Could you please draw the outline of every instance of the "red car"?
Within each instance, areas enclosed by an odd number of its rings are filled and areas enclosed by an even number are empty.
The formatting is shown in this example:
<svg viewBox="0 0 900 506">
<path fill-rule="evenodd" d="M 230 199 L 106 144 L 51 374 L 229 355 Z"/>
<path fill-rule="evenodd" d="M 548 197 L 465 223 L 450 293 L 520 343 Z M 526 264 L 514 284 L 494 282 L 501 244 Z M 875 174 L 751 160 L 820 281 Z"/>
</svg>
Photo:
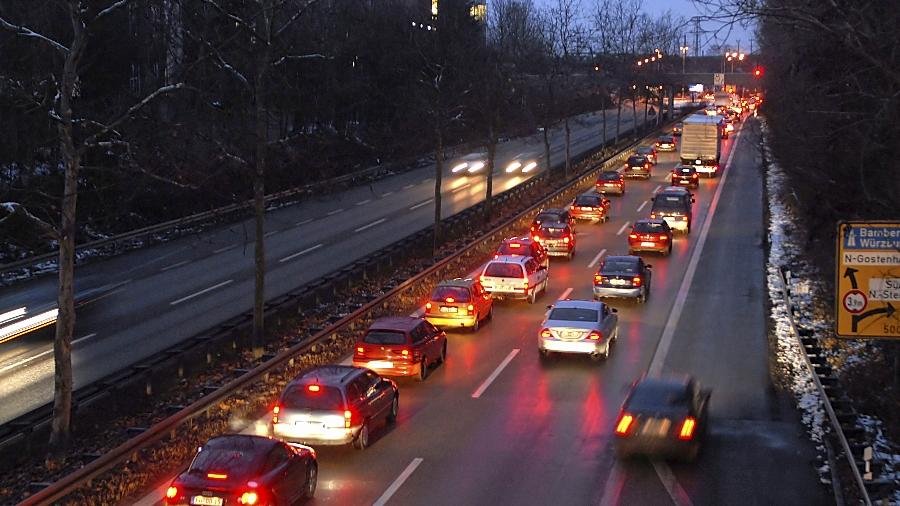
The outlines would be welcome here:
<svg viewBox="0 0 900 506">
<path fill-rule="evenodd" d="M 603 171 L 598 177 L 595 186 L 597 192 L 603 194 L 610 194 L 614 193 L 620 195 L 625 195 L 625 179 L 623 175 L 617 171 Z"/>
<path fill-rule="evenodd" d="M 530 256 L 536 260 L 541 265 L 545 267 L 549 267 L 549 257 L 546 251 L 539 242 L 527 236 L 521 237 L 514 237 L 507 239 L 502 242 L 494 256 L 495 259 L 501 256 Z"/>
<path fill-rule="evenodd" d="M 669 255 L 672 250 L 673 233 L 668 224 L 663 219 L 640 219 L 635 222 L 628 236 L 629 254 L 633 254 L 636 251 L 651 251 Z"/>
<path fill-rule="evenodd" d="M 575 255 L 576 237 L 574 231 L 570 225 L 562 223 L 544 222 L 533 233 L 533 239 L 541 244 L 550 256 L 564 256 L 571 260 Z"/>
<path fill-rule="evenodd" d="M 599 194 L 593 193 L 581 194 L 575 198 L 570 206 L 571 212 L 575 219 L 590 220 L 605 222 L 609 220 L 609 210 L 611 203 L 609 199 Z"/>
<path fill-rule="evenodd" d="M 357 342 L 353 359 L 353 366 L 366 367 L 386 376 L 413 376 L 421 382 L 427 377 L 429 367 L 445 362 L 447 350 L 447 339 L 445 333 L 424 319 L 412 317 L 386 317 L 377 319 Z"/>
<path fill-rule="evenodd" d="M 482 321 L 492 318 L 492 304 L 493 300 L 490 294 L 486 292 L 478 280 L 457 278 L 440 282 L 431 293 L 430 299 L 425 305 L 424 319 L 438 328 L 470 328 L 473 332 L 478 330 Z"/>
</svg>

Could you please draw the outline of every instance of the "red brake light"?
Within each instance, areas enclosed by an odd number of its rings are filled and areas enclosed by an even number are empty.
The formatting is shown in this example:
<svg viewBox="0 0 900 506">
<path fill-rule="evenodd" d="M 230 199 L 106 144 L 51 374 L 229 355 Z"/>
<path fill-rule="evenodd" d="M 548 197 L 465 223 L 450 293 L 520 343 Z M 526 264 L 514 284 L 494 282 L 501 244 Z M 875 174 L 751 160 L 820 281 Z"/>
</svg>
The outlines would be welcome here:
<svg viewBox="0 0 900 506">
<path fill-rule="evenodd" d="M 668 240 L 668 236 L 664 234 L 659 234 L 657 240 L 661 241 L 665 241 Z"/>
<path fill-rule="evenodd" d="M 552 337 L 552 334 L 550 330 L 546 328 L 545 328 L 541 330 L 540 335 L 543 338 L 548 338 Z"/>
<path fill-rule="evenodd" d="M 279 415 L 280 411 L 280 407 L 281 406 L 277 405 L 273 407 L 272 424 L 277 424 L 279 419 L 278 415 Z"/>
<path fill-rule="evenodd" d="M 224 480 L 228 478 L 228 474 L 218 473 L 207 473 L 207 478 L 220 480 Z"/>
<path fill-rule="evenodd" d="M 623 413 L 617 423 L 615 430 L 616 435 L 621 436 L 626 436 L 630 431 L 634 422 L 634 418 L 631 414 Z"/>
<path fill-rule="evenodd" d="M 168 499 L 172 499 L 176 498 L 179 494 L 179 489 L 175 486 L 173 485 L 169 487 L 168 488 L 166 492 L 166 498 Z"/>
<path fill-rule="evenodd" d="M 259 501 L 259 495 L 257 491 L 250 490 L 245 492 L 240 496 L 238 500 L 240 504 L 247 505 L 256 505 Z"/>
<path fill-rule="evenodd" d="M 345 428 L 349 428 L 351 427 L 352 415 L 353 415 L 351 411 L 349 410 L 345 410 L 344 413 L 344 424 Z"/>
<path fill-rule="evenodd" d="M 448 303 L 452 303 L 455 302 L 455 299 L 452 297 L 448 297 L 444 300 Z"/>
<path fill-rule="evenodd" d="M 634 233 L 630 233 L 628 237 L 631 239 L 636 239 L 638 238 L 638 234 Z"/>
<path fill-rule="evenodd" d="M 591 331 L 587 337 L 589 340 L 593 340 L 597 341 L 602 339 L 602 334 L 598 331 L 594 330 L 596 331 Z"/>
<path fill-rule="evenodd" d="M 408 356 L 410 352 L 408 349 L 404 349 L 402 350 L 401 351 L 401 355 L 406 356 Z"/>
<path fill-rule="evenodd" d="M 515 249 L 521 248 L 521 244 L 519 243 L 510 243 L 509 246 L 510 248 Z"/>
<path fill-rule="evenodd" d="M 318 384 L 307 385 L 307 390 L 312 393 L 319 392 L 321 388 Z"/>
<path fill-rule="evenodd" d="M 686 441 L 692 439 L 696 425 L 696 420 L 692 417 L 688 416 L 684 421 L 681 426 L 678 437 L 680 440 L 684 440 Z"/>
<path fill-rule="evenodd" d="M 597 284 L 601 284 L 603 281 L 603 276 L 598 274 L 594 276 L 594 283 Z"/>
<path fill-rule="evenodd" d="M 633 276 L 632 282 L 633 286 L 637 287 L 641 286 L 642 282 L 642 281 L 641 277 L 637 276 L 635 276 L 634 278 Z"/>
<path fill-rule="evenodd" d="M 365 351 L 364 347 L 360 346 L 356 347 L 356 353 L 361 355 L 365 353 Z"/>
<path fill-rule="evenodd" d="M 474 314 L 474 305 L 470 304 L 467 307 L 468 316 Z"/>
<path fill-rule="evenodd" d="M 533 238 L 534 241 L 539 241 L 539 237 L 538 235 L 534 235 Z"/>
<path fill-rule="evenodd" d="M 426 312 L 430 312 L 432 308 L 433 307 L 431 302 L 427 302 L 425 305 L 425 308 Z M 358 350 L 361 350 L 359 347 Z"/>
<path fill-rule="evenodd" d="M 565 236 L 563 239 L 564 243 L 567 244 L 570 242 L 570 238 L 569 236 Z"/>
</svg>

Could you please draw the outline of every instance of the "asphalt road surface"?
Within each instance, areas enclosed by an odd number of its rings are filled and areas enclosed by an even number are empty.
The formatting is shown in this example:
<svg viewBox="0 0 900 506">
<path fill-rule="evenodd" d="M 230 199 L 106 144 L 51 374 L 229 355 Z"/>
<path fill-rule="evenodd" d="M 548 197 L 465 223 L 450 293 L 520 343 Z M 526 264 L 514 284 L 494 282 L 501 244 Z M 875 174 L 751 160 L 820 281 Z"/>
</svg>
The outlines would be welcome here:
<svg viewBox="0 0 900 506">
<path fill-rule="evenodd" d="M 254 285 L 252 220 L 77 267 L 76 290 L 83 293 L 100 289 L 103 297 L 78 310 L 73 357 L 75 385 L 77 389 L 251 309 Z M 433 220 L 434 167 L 430 166 L 381 180 L 370 186 L 355 188 L 270 212 L 267 216 L 267 260 L 266 297 L 272 299 L 430 225 Z M 52 401 L 53 383 L 52 328 L 0 344 L 0 424 Z M 528 174 L 504 172 L 509 159 L 542 159 L 543 134 L 526 137 L 498 145 L 494 192 L 502 192 L 541 172 L 543 165 Z M 56 277 L 47 276 L 0 289 L 0 313 L 19 307 L 55 307 Z M 484 175 L 450 174 L 452 159 L 443 183 L 443 216 L 449 216 L 481 201 L 485 191 Z M 598 144 L 602 131 L 601 115 L 590 114 L 571 120 L 572 156 L 590 150 Z M 564 158 L 564 135 L 558 127 L 551 134 L 551 160 L 556 163 Z M 608 133 L 611 138 L 615 130 L 615 110 L 607 111 Z M 631 127 L 631 110 L 622 110 L 623 129 Z"/>
<path fill-rule="evenodd" d="M 614 197 L 610 222 L 603 224 L 578 224 L 577 253 L 573 261 L 551 259 L 549 292 L 534 305 L 514 301 L 497 303 L 493 319 L 477 333 L 450 333 L 448 359 L 424 383 L 402 380 L 399 423 L 374 435 L 371 447 L 362 452 L 348 448 L 319 447 L 319 488 L 313 504 L 356 505 L 501 505 L 692 505 L 815 505 L 832 503 L 813 468 L 814 454 L 789 397 L 774 390 L 769 381 L 764 276 L 762 180 L 756 159 L 755 136 L 748 124 L 740 136 L 724 142 L 729 163 L 722 178 L 702 180 L 695 206 L 695 220 L 690 236 L 677 235 L 671 257 L 644 255 L 655 271 L 648 303 L 611 302 L 620 312 L 619 338 L 607 363 L 595 363 L 584 357 L 560 357 L 542 366 L 537 352 L 537 332 L 547 304 L 560 297 L 590 299 L 592 278 L 598 256 L 625 253 L 628 224 L 649 214 L 648 200 L 675 162 L 675 154 L 663 154 L 651 181 L 628 181 L 625 197 Z M 693 465 L 641 460 L 618 462 L 612 450 L 613 423 L 631 382 L 647 370 L 659 374 L 693 374 L 712 390 L 710 436 L 697 462 Z M 142 506 L 157 503 L 170 477 L 160 477 L 161 488 L 136 502 Z"/>
</svg>

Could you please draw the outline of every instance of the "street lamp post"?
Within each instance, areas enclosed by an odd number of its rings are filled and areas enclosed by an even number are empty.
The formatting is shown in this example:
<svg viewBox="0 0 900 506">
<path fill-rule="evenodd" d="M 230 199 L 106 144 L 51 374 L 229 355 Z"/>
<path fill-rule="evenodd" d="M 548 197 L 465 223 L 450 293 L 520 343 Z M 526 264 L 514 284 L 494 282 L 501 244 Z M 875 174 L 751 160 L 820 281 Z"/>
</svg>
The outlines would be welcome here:
<svg viewBox="0 0 900 506">
<path fill-rule="evenodd" d="M 686 55 L 689 50 L 689 47 L 685 45 L 679 47 L 679 50 L 682 56 L 682 74 L 685 74 L 685 63 Z"/>
</svg>

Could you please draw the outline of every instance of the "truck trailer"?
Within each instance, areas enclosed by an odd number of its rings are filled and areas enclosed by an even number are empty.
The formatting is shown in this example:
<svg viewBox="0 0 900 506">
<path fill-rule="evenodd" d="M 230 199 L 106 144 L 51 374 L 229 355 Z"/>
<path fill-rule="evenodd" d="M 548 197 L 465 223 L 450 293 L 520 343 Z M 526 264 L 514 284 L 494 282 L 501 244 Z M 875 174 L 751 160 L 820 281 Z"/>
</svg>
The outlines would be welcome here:
<svg viewBox="0 0 900 506">
<path fill-rule="evenodd" d="M 719 162 L 721 151 L 720 128 L 720 118 L 716 116 L 708 116 L 701 113 L 691 115 L 684 119 L 680 148 L 680 154 L 681 164 L 695 167 L 698 173 L 705 174 L 711 177 L 716 176 L 719 171 Z"/>
</svg>

